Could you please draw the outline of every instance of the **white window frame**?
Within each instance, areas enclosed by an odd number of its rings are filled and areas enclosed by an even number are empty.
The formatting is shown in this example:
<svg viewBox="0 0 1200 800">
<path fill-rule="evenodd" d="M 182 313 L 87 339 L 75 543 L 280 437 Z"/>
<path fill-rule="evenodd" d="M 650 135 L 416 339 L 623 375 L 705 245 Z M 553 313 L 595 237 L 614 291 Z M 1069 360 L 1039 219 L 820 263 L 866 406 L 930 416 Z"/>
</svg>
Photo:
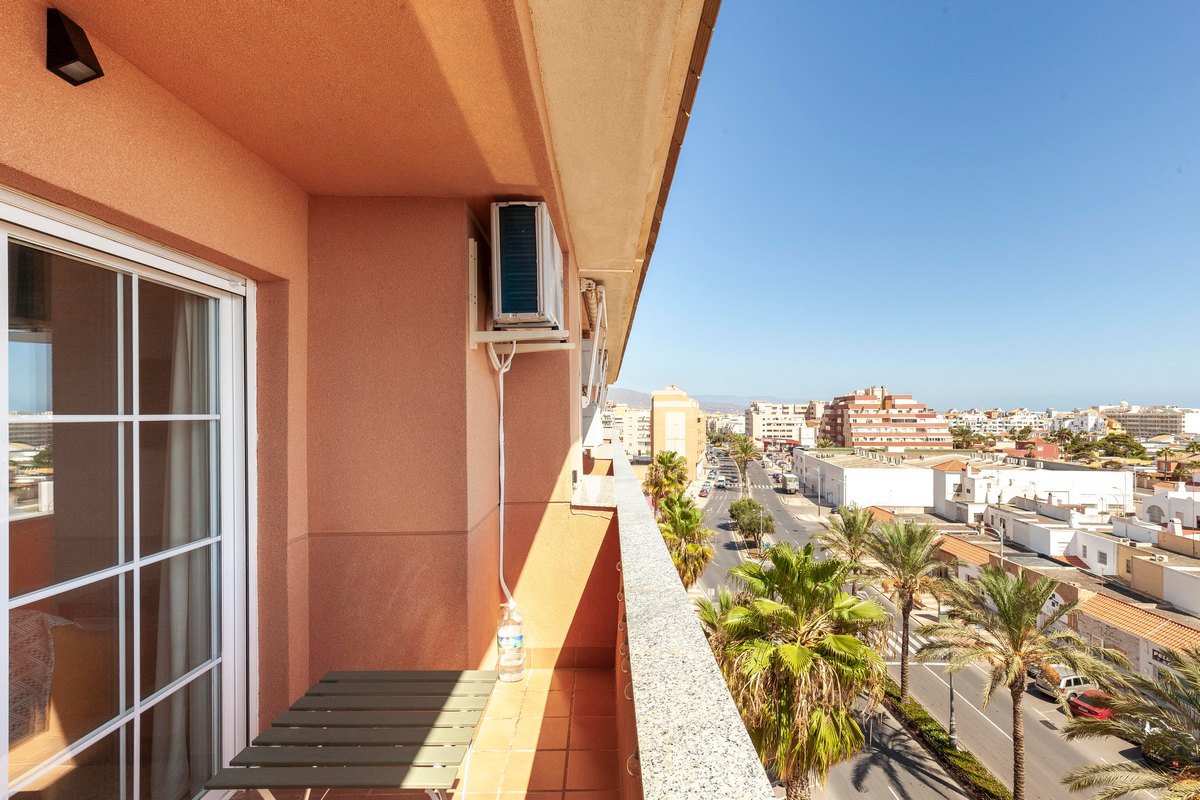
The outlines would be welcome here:
<svg viewBox="0 0 1200 800">
<path fill-rule="evenodd" d="M 8 275 L 8 241 L 17 240 L 87 263 L 146 278 L 218 300 L 218 369 L 220 413 L 229 415 L 229 423 L 220 427 L 221 460 L 218 470 L 221 524 L 219 545 L 208 539 L 170 550 L 172 556 L 203 546 L 219 546 L 219 565 L 211 578 L 221 589 L 220 650 L 213 663 L 192 672 L 220 671 L 220 765 L 225 765 L 248 741 L 258 721 L 259 665 L 257 573 L 257 522 L 256 417 L 256 286 L 252 281 L 216 266 L 27 195 L 0 187 L 0 275 Z M 57 765 L 86 749 L 127 722 L 110 721 L 76 742 L 43 765 L 8 785 L 8 728 L 0 725 L 0 774 L 6 775 L 7 798 Z M 0 523 L 0 595 L 5 599 L 4 613 L 0 615 L 0 641 L 8 641 L 9 612 L 9 521 L 7 512 Z M 5 399 L 6 413 L 0 416 L 0 434 L 7 443 L 11 418 L 6 410 L 9 393 L 8 344 L 0 348 L 0 398 Z M 0 691 L 7 707 L 9 663 L 8 647 L 0 647 Z M 95 581 L 96 573 L 56 585 L 56 594 L 75 584 Z M 8 279 L 0 281 L 0 307 L 8 314 Z M 88 415 L 88 421 L 119 421 L 131 415 L 120 413 L 112 415 Z M 143 711 L 163 694 L 155 694 L 139 705 Z M 71 415 L 58 415 L 46 421 L 68 421 Z M 131 709 L 120 712 L 118 721 L 127 717 Z"/>
</svg>

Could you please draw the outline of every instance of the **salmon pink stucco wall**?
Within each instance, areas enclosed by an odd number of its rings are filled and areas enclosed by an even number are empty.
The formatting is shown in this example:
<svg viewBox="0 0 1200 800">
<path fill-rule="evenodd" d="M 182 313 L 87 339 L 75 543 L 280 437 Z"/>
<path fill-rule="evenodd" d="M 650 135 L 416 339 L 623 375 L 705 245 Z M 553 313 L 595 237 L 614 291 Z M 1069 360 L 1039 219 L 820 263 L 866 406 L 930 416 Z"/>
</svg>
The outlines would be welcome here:
<svg viewBox="0 0 1200 800">
<path fill-rule="evenodd" d="M 259 580 L 262 705 L 264 715 L 302 690 L 307 674 L 307 581 L 306 418 L 308 196 L 297 185 L 153 81 L 94 34 L 89 38 L 106 72 L 102 79 L 74 88 L 45 69 L 45 4 L 34 0 L 6 0 L 0 40 L 0 185 L 25 192 L 258 280 L 258 382 Z"/>
</svg>

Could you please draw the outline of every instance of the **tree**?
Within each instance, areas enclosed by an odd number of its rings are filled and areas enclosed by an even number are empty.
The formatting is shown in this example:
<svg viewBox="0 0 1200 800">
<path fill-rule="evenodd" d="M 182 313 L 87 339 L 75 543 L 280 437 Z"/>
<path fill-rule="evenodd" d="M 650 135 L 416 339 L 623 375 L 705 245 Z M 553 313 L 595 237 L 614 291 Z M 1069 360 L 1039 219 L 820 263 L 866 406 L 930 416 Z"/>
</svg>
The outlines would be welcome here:
<svg viewBox="0 0 1200 800">
<path fill-rule="evenodd" d="M 953 445 L 955 449 L 966 450 L 971 450 L 974 446 L 983 442 L 983 437 L 968 426 L 956 426 L 949 429 L 953 439 Z"/>
<path fill-rule="evenodd" d="M 730 455 L 739 470 L 740 480 L 740 495 L 744 496 L 748 493 L 746 467 L 749 462 L 758 460 L 761 456 L 753 439 L 748 436 L 735 434 L 730 444 Z"/>
<path fill-rule="evenodd" d="M 1184 447 L 1184 452 L 1190 455 L 1196 455 L 1200 454 L 1200 440 L 1192 440 Z"/>
<path fill-rule="evenodd" d="M 1048 440 L 1058 443 L 1061 446 L 1071 443 L 1075 436 L 1066 428 L 1060 428 L 1051 432 L 1047 437 Z"/>
<path fill-rule="evenodd" d="M 1164 447 L 1159 450 L 1157 456 L 1158 459 L 1169 464 L 1176 453 L 1174 449 L 1168 446 L 1169 447 Z"/>
<path fill-rule="evenodd" d="M 699 578 L 716 553 L 709 542 L 715 531 L 703 527 L 703 514 L 691 499 L 681 494 L 667 496 L 662 502 L 659 526 L 681 580 L 686 588 L 690 588 Z"/>
<path fill-rule="evenodd" d="M 1012 702 L 1013 800 L 1026 800 L 1024 725 L 1021 707 L 1029 667 L 1062 664 L 1077 672 L 1105 682 L 1116 677 L 1111 663 L 1125 663 L 1118 652 L 1089 646 L 1079 635 L 1062 624 L 1078 607 L 1078 601 L 1058 603 L 1056 609 L 1051 602 L 1059 582 L 1045 576 L 1030 584 L 1023 569 L 1013 576 L 999 567 L 986 567 L 975 581 L 950 580 L 942 608 L 948 608 L 948 621 L 921 626 L 917 633 L 932 640 L 918 650 L 918 661 L 948 661 L 947 671 L 954 673 L 978 663 L 990 673 L 981 698 L 985 708 L 998 688 L 1007 687 Z"/>
<path fill-rule="evenodd" d="M 754 541 L 756 550 L 762 552 L 762 534 L 775 533 L 775 520 L 772 514 L 766 512 L 762 504 L 751 498 L 742 498 L 730 503 L 729 512 L 735 528 L 741 536 Z"/>
<path fill-rule="evenodd" d="M 837 507 L 832 517 L 821 522 L 825 529 L 813 537 L 813 541 L 829 555 L 851 564 L 851 594 L 857 594 L 859 580 L 867 574 L 864 564 L 874 532 L 875 519 L 871 509 L 851 505 Z"/>
<path fill-rule="evenodd" d="M 31 466 L 36 469 L 53 469 L 53 457 L 52 444 L 48 444 L 36 453 L 31 460 Z"/>
<path fill-rule="evenodd" d="M 825 437 L 817 439 L 816 444 L 817 448 L 822 449 L 826 449 L 834 447 L 835 445 L 834 441 Z"/>
<path fill-rule="evenodd" d="M 813 778 L 823 780 L 832 766 L 855 755 L 864 746 L 864 736 L 853 707 L 862 696 L 872 708 L 881 698 L 886 673 L 882 657 L 858 637 L 868 637 L 886 622 L 886 612 L 877 604 L 842 591 L 850 565 L 838 559 L 814 560 L 811 544 L 800 551 L 784 543 L 770 549 L 767 563 L 744 562 L 730 572 L 742 589 L 737 595 L 720 594 L 717 606 L 701 599 L 698 614 L 761 760 L 785 782 L 787 800 L 805 800 L 811 796 Z"/>
<path fill-rule="evenodd" d="M 1033 431 L 1032 426 L 1027 425 L 1022 427 L 1018 430 L 1018 434 L 1017 438 L 1020 440 L 1027 440 L 1031 438 Z"/>
<path fill-rule="evenodd" d="M 871 569 L 881 590 L 888 594 L 897 605 L 902 626 L 900 660 L 900 703 L 908 700 L 910 623 L 918 592 L 935 590 L 940 582 L 937 574 L 945 564 L 937 556 L 937 542 L 941 534 L 931 526 L 907 519 L 887 522 L 877 527 L 868 543 L 867 552 L 877 562 Z"/>
<path fill-rule="evenodd" d="M 687 485 L 687 468 L 686 461 L 674 451 L 660 451 L 652 461 L 643 484 L 643 489 L 651 498 L 657 514 L 664 497 L 681 493 Z"/>
<path fill-rule="evenodd" d="M 1098 444 L 1103 455 L 1115 457 L 1136 458 L 1146 458 L 1146 451 L 1143 445 L 1127 433 L 1116 433 L 1105 436 Z"/>
<path fill-rule="evenodd" d="M 1091 764 L 1071 770 L 1062 781 L 1074 792 L 1101 787 L 1092 800 L 1109 800 L 1145 790 L 1167 800 L 1183 800 L 1198 797 L 1197 777 L 1200 772 L 1200 648 L 1182 651 L 1165 651 L 1165 657 L 1171 669 L 1159 670 L 1155 679 L 1124 672 L 1121 684 L 1113 688 L 1103 703 L 1113 711 L 1107 719 L 1071 718 L 1064 731 L 1065 738 L 1072 740 L 1116 736 L 1162 756 L 1182 769 L 1170 772 L 1131 762 Z"/>
</svg>

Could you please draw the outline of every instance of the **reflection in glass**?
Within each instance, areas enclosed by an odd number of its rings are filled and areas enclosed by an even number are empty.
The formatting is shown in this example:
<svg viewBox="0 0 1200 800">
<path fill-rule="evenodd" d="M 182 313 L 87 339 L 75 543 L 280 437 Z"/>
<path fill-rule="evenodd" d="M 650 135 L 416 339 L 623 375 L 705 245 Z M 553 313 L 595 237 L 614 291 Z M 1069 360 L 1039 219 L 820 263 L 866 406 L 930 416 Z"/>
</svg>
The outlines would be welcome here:
<svg viewBox="0 0 1200 800">
<path fill-rule="evenodd" d="M 144 796 L 158 800 L 185 800 L 196 795 L 215 771 L 216 759 L 213 743 L 219 705 L 217 698 L 218 669 L 198 678 L 158 703 L 143 717 L 141 782 Z"/>
<path fill-rule="evenodd" d="M 126 800 L 131 796 L 132 750 L 129 726 L 125 725 L 42 776 L 13 796 L 17 800 Z"/>
<path fill-rule="evenodd" d="M 213 474 L 216 422 L 187 420 L 167 422 L 140 422 L 140 528 L 141 552 L 143 556 L 216 535 L 214 527 L 216 496 Z"/>
<path fill-rule="evenodd" d="M 205 547 L 141 568 L 142 697 L 147 696 L 169 684 L 213 657 L 210 559 L 214 556 L 211 547 Z"/>
<path fill-rule="evenodd" d="M 138 284 L 140 413 L 145 414 L 193 414 L 210 413 L 215 384 L 210 375 L 211 342 L 216 301 L 141 279 Z"/>
<path fill-rule="evenodd" d="M 9 360 L 10 414 L 111 414 L 117 411 L 118 360 L 117 305 L 118 281 L 128 280 L 111 271 L 20 244 L 9 243 Z"/>
<path fill-rule="evenodd" d="M 10 596 L 16 597 L 118 564 L 118 523 L 121 498 L 118 486 L 118 468 L 121 431 L 128 423 L 35 423 L 10 423 L 9 463 L 9 546 Z"/>
<path fill-rule="evenodd" d="M 19 776 L 118 715 L 119 707 L 120 630 L 121 620 L 118 592 L 118 578 L 114 577 L 12 610 L 9 617 L 9 743 L 10 777 Z"/>
</svg>

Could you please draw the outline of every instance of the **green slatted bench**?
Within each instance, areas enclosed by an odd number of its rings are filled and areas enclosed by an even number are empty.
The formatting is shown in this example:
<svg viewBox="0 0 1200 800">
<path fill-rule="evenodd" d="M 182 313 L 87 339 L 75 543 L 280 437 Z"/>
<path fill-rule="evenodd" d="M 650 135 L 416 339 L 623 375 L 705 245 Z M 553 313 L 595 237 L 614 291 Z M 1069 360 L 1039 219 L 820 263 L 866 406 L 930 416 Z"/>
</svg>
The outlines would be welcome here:
<svg viewBox="0 0 1200 800">
<path fill-rule="evenodd" d="M 424 790 L 432 800 L 445 800 L 468 756 L 472 740 L 499 673 L 495 671 L 381 671 L 330 671 L 206 784 L 208 790 L 254 790 L 267 800 L 274 800 L 272 789 L 304 789 L 307 800 L 313 788 Z"/>
</svg>

